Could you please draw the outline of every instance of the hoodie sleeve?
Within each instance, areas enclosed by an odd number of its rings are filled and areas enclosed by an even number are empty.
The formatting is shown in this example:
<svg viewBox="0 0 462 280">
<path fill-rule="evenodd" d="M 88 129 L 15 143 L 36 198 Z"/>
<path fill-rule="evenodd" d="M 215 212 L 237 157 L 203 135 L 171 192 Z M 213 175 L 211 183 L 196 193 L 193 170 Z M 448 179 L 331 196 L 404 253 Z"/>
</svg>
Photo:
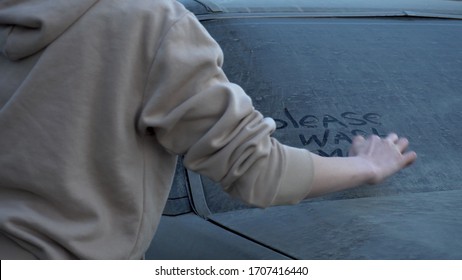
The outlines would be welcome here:
<svg viewBox="0 0 462 280">
<path fill-rule="evenodd" d="M 171 153 L 185 155 L 184 162 L 186 167 L 219 182 L 228 193 L 250 204 L 262 207 L 280 204 L 294 204 L 305 198 L 310 190 L 313 174 L 312 160 L 308 151 L 283 145 L 269 135 L 276 129 L 273 119 L 265 118 L 253 107 L 251 100 L 239 86 L 229 82 L 222 70 L 223 55 L 219 46 L 192 14 L 187 13 L 172 26 L 163 39 L 155 57 L 149 76 L 145 96 L 145 101 L 138 124 L 139 131 L 152 131 L 160 144 Z"/>
</svg>

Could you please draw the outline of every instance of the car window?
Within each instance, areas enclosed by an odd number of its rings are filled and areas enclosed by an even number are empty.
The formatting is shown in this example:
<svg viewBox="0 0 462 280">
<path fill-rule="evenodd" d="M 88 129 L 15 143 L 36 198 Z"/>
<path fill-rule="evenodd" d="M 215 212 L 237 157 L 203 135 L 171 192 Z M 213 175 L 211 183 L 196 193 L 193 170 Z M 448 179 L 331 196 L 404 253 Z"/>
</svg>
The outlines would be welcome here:
<svg viewBox="0 0 462 280">
<path fill-rule="evenodd" d="M 223 48 L 225 55 L 225 70 L 231 81 L 241 85 L 253 99 L 255 107 L 266 116 L 275 119 L 278 128 L 273 136 L 283 143 L 307 149 L 323 156 L 347 156 L 350 143 L 355 135 L 387 135 L 391 130 L 409 138 L 412 147 L 420 155 L 417 164 L 378 186 L 369 186 L 327 196 L 321 199 L 340 199 L 457 189 L 461 189 L 462 167 L 459 163 L 462 156 L 462 124 L 460 120 L 462 101 L 460 90 L 462 86 L 462 55 L 461 21 L 364 19 L 358 20 L 327 19 L 323 20 L 297 19 L 229 19 L 204 22 L 205 26 Z M 225 211 L 243 206 L 233 200 L 224 204 L 220 188 L 205 177 L 204 184 L 209 204 L 213 211 Z"/>
</svg>

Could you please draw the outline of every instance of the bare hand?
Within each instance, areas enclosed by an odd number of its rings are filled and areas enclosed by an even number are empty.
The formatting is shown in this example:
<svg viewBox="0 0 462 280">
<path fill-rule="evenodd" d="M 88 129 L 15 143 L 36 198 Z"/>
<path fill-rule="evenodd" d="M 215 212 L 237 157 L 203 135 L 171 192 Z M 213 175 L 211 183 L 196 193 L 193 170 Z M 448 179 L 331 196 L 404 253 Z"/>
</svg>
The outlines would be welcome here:
<svg viewBox="0 0 462 280">
<path fill-rule="evenodd" d="M 405 138 L 400 138 L 396 133 L 391 133 L 385 138 L 381 138 L 375 135 L 371 136 L 366 139 L 361 136 L 357 136 L 353 141 L 350 151 L 350 156 L 356 156 L 364 160 L 370 167 L 372 171 L 372 179 L 367 183 L 375 184 L 380 182 L 395 173 L 411 164 L 415 161 L 417 156 L 414 151 L 405 152 L 409 144 L 408 140 Z"/>
</svg>

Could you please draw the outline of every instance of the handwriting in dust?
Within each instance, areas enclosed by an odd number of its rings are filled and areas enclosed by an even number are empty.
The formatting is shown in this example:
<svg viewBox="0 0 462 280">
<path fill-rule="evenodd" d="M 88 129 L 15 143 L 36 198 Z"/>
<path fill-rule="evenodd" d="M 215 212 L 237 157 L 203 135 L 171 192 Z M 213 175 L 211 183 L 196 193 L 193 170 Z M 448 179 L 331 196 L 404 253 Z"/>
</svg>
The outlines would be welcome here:
<svg viewBox="0 0 462 280">
<path fill-rule="evenodd" d="M 284 108 L 284 118 L 274 118 L 277 126 L 277 134 L 286 130 L 292 130 L 290 134 L 293 135 L 297 134 L 299 143 L 301 146 L 305 147 L 322 156 L 348 156 L 348 151 L 346 150 L 354 137 L 358 135 L 367 136 L 373 134 L 383 137 L 387 135 L 380 130 L 382 129 L 381 114 L 370 112 L 363 113 L 353 112 L 346 112 L 334 114 L 313 115 L 311 114 L 301 116 L 297 115 L 288 108 Z M 291 133 L 294 129 L 296 133 Z"/>
</svg>

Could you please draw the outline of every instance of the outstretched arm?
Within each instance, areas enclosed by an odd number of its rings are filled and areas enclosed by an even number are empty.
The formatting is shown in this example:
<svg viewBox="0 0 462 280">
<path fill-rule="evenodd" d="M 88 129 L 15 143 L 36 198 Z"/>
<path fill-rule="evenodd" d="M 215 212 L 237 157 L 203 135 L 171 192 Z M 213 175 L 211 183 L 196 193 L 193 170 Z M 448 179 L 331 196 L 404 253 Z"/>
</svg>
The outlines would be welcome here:
<svg viewBox="0 0 462 280">
<path fill-rule="evenodd" d="M 354 140 L 350 149 L 350 156 L 342 158 L 341 157 L 327 158 L 312 154 L 314 169 L 314 179 L 312 189 L 307 197 L 314 197 L 329 193 L 343 190 L 364 184 L 376 184 L 409 165 L 413 163 L 417 156 L 414 151 L 406 152 L 409 143 L 407 139 L 398 137 L 394 132 L 385 138 L 381 138 L 375 135 L 366 139 L 361 136 L 357 136 Z"/>
<path fill-rule="evenodd" d="M 155 139 L 168 153 L 184 155 L 184 163 L 186 167 L 220 183 L 228 193 L 250 204 L 262 207 L 274 205 L 294 204 L 305 198 L 345 189 L 365 183 L 375 183 L 396 172 L 415 158 L 413 153 L 402 155 L 408 143 L 403 140 L 393 140 L 391 135 L 388 143 L 374 137 L 367 139 L 357 138 L 352 146 L 351 157 L 345 158 L 323 158 L 311 154 L 307 150 L 283 145 L 270 135 L 277 128 L 274 120 L 266 118 L 254 108 L 250 98 L 239 85 L 230 83 L 222 69 L 223 55 L 218 45 L 192 14 L 185 12 L 168 29 L 156 51 L 146 85 L 143 107 L 138 119 L 137 128 L 141 134 L 155 135 Z M 392 143 L 401 147 L 398 152 Z"/>
</svg>

